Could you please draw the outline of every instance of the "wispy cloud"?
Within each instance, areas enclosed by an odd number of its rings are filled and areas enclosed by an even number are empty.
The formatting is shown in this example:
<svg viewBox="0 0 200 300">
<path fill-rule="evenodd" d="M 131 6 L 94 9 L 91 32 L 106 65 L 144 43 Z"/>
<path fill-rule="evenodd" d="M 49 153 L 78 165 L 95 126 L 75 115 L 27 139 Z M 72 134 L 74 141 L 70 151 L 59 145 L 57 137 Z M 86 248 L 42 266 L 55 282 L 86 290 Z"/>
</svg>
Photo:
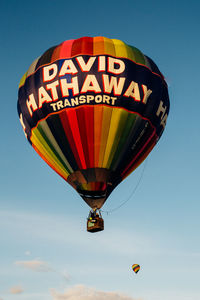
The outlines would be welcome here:
<svg viewBox="0 0 200 300">
<path fill-rule="evenodd" d="M 54 271 L 47 262 L 39 260 L 40 259 L 36 259 L 34 260 L 18 261 L 15 262 L 15 265 L 25 267 L 23 268 L 29 269 L 33 271 L 40 272 L 49 272 Z"/>
<path fill-rule="evenodd" d="M 22 267 L 29 270 L 36 272 L 53 272 L 59 275 L 59 277 L 60 277 L 66 281 L 64 282 L 68 281 L 66 282 L 70 281 L 70 275 L 66 270 L 60 271 L 54 268 L 52 268 L 48 262 L 40 260 L 41 259 L 33 259 L 35 260 L 30 260 L 16 261 L 14 264 L 17 266 Z"/>
<path fill-rule="evenodd" d="M 13 294 L 20 294 L 24 292 L 24 290 L 19 286 L 15 286 L 10 288 L 10 293 Z"/>
<path fill-rule="evenodd" d="M 89 251 L 94 252 L 94 251 L 103 253 L 113 253 L 113 249 L 117 254 L 126 255 L 133 254 L 133 248 L 135 253 L 155 253 L 158 249 L 152 234 L 147 236 L 140 233 L 132 232 L 125 232 L 115 225 L 115 227 L 108 228 L 101 234 L 95 236 L 95 243 L 92 243 L 93 237 L 89 236 L 87 232 L 85 232 L 85 219 L 83 224 L 76 221 L 74 225 L 74 219 L 69 215 L 65 218 L 61 216 L 57 217 L 54 215 L 41 215 L 24 212 L 2 211 L 4 212 L 0 212 L 0 226 L 6 228 L 12 238 L 13 235 L 17 239 L 22 239 L 26 240 L 27 236 L 31 236 L 33 241 L 36 239 L 44 239 L 49 242 L 63 245 L 64 243 L 73 244 L 75 248 L 81 246 L 82 251 L 88 251 L 88 241 L 91 241 Z M 26 256 L 30 255 L 30 251 L 26 251 Z M 71 226 L 72 222 L 74 226 Z M 126 247 L 122 246 L 126 244 Z"/>
<path fill-rule="evenodd" d="M 30 256 L 31 254 L 31 252 L 27 250 L 25 253 L 26 256 Z"/>
<path fill-rule="evenodd" d="M 51 289 L 51 295 L 53 298 L 53 300 L 143 300 L 140 298 L 133 298 L 123 294 L 116 292 L 109 292 L 99 291 L 92 288 L 89 288 L 83 285 L 77 285 L 67 290 L 63 293 L 62 294 L 53 289 Z"/>
<path fill-rule="evenodd" d="M 68 272 L 66 270 L 62 272 L 60 272 L 60 275 L 67 281 L 71 280 L 70 279 L 70 276 Z"/>
</svg>

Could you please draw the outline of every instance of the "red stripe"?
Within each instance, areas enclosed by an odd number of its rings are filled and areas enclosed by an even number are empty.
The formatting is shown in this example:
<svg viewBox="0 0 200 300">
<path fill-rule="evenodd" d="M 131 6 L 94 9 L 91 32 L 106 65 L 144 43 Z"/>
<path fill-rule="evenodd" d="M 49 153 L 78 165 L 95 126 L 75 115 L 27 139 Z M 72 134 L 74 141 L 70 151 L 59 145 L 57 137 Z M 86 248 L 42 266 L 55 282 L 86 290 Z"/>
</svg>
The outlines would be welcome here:
<svg viewBox="0 0 200 300">
<path fill-rule="evenodd" d="M 71 52 L 72 46 L 75 40 L 66 40 L 68 41 L 64 41 L 61 45 L 60 53 L 60 57 L 59 57 L 60 59 L 64 58 L 68 58 L 71 57 Z"/>
<path fill-rule="evenodd" d="M 94 106 L 83 107 L 84 111 L 85 117 L 86 130 L 87 144 L 89 156 L 89 167 L 92 168 L 94 167 Z"/>
<path fill-rule="evenodd" d="M 89 55 L 93 55 L 93 38 L 91 37 L 82 37 L 84 38 L 80 38 L 74 41 L 72 48 L 72 52 L 71 55 L 74 56 L 81 54 Z"/>
<path fill-rule="evenodd" d="M 69 143 L 74 156 L 80 170 L 81 169 L 85 168 L 85 162 L 83 154 L 81 150 L 82 150 L 81 146 L 79 129 L 78 127 L 78 123 L 76 119 L 76 113 L 72 110 L 65 110 L 59 114 L 67 139 Z M 73 125 L 73 126 L 70 125 L 74 124 Z"/>
<path fill-rule="evenodd" d="M 92 167 L 94 165 L 93 160 L 94 162 L 94 154 L 91 147 L 94 149 L 94 145 L 93 147 L 94 142 L 94 138 L 92 137 L 94 130 L 93 128 L 94 126 L 92 122 L 93 118 L 94 117 L 90 115 L 93 111 L 93 107 L 92 106 L 92 111 L 90 109 L 89 107 L 82 107 L 76 110 L 76 111 L 79 129 L 80 131 L 81 141 L 83 149 L 86 164 L 86 168 Z M 88 111 L 91 111 L 91 113 L 88 116 Z M 91 146 L 90 148 L 90 144 L 91 142 Z M 90 156 L 91 154 L 91 158 Z"/>
</svg>

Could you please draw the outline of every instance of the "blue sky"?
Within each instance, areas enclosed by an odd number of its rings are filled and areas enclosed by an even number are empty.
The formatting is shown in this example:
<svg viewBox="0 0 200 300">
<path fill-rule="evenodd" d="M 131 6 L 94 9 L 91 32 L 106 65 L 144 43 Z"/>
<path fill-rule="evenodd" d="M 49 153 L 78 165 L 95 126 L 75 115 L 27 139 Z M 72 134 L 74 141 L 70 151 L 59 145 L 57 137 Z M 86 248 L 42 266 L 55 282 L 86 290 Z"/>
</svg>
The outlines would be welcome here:
<svg viewBox="0 0 200 300">
<path fill-rule="evenodd" d="M 199 53 L 200 45 L 199 36 L 200 26 L 199 15 L 200 5 L 197 0 L 185 1 L 136 1 L 132 0 L 88 1 L 54 1 L 50 0 L 20 1 L 3 0 L 1 4 L 0 17 L 1 44 L 0 48 L 1 60 L 1 102 L 0 135 L 1 139 L 0 156 L 0 236 L 1 240 L 0 261 L 0 299 L 53 300 L 83 300 L 198 300 L 200 296 L 199 280 L 200 276 L 200 249 L 199 230 L 200 226 L 199 177 L 200 162 L 199 157 L 200 142 L 199 133 L 200 128 L 199 119 L 200 102 L 199 81 Z M 18 118 L 16 106 L 19 81 L 34 59 L 39 56 L 47 49 L 68 39 L 98 35 L 119 39 L 138 48 L 156 62 L 168 82 L 171 108 L 166 129 L 161 139 L 144 164 L 117 187 L 104 206 L 104 211 L 109 211 L 116 207 L 131 196 L 130 200 L 119 209 L 111 213 L 104 212 L 105 230 L 97 234 L 91 235 L 84 230 L 89 209 L 76 192 L 46 165 L 26 141 Z M 135 276 L 131 270 L 132 263 L 139 263 L 142 270 Z M 138 189 L 133 192 L 144 169 L 144 173 Z"/>
</svg>

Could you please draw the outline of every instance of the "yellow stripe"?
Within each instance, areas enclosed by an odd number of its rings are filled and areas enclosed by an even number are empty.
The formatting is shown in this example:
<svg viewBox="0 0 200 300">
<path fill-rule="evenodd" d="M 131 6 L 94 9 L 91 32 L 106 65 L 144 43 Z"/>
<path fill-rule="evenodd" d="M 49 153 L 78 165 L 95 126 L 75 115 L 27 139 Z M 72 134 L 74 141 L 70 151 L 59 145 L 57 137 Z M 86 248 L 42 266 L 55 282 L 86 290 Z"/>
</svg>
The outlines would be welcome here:
<svg viewBox="0 0 200 300">
<path fill-rule="evenodd" d="M 19 84 L 19 88 L 24 85 L 27 75 L 27 71 L 22 77 Z"/>
<path fill-rule="evenodd" d="M 109 168 L 110 165 L 113 157 L 118 145 L 120 137 L 120 133 L 119 131 L 121 128 L 121 133 L 123 129 L 123 127 L 121 123 L 123 116 L 126 121 L 126 119 L 125 114 L 126 116 L 126 112 L 122 113 L 124 112 L 120 109 L 113 109 L 110 124 L 109 133 L 108 135 L 106 148 L 103 163 L 103 167 L 105 168 Z"/>
<path fill-rule="evenodd" d="M 105 54 L 114 56 L 115 54 L 115 48 L 112 40 L 108 38 L 104 37 L 104 44 L 105 42 L 104 48 Z"/>
<path fill-rule="evenodd" d="M 39 57 L 35 59 L 30 66 L 27 72 L 27 76 L 28 76 L 35 72 L 36 66 L 38 62 L 38 60 L 41 58 Z"/>
<path fill-rule="evenodd" d="M 103 116 L 102 125 L 101 138 L 100 145 L 99 162 L 99 167 L 103 167 L 104 156 L 106 147 L 107 145 L 107 141 L 109 132 L 111 116 L 112 116 L 112 112 L 113 108 L 104 106 L 106 107 L 103 107 Z"/>
<path fill-rule="evenodd" d="M 126 44 L 120 40 L 116 39 L 112 39 L 113 42 L 115 47 L 115 54 L 118 58 L 119 55 L 119 57 L 123 57 L 127 58 L 128 55 L 127 54 Z"/>
<path fill-rule="evenodd" d="M 113 125 L 111 122 L 111 126 L 116 126 L 117 129 L 116 132 L 115 136 L 113 138 L 113 143 L 112 147 L 110 151 L 109 157 L 107 163 L 107 168 L 110 168 L 115 154 L 118 148 L 119 144 L 121 140 L 122 134 L 123 134 L 126 127 L 126 123 L 129 113 L 126 111 L 122 109 L 116 109 L 119 111 L 114 110 L 115 115 L 116 114 L 119 114 L 119 117 L 117 123 Z"/>
</svg>

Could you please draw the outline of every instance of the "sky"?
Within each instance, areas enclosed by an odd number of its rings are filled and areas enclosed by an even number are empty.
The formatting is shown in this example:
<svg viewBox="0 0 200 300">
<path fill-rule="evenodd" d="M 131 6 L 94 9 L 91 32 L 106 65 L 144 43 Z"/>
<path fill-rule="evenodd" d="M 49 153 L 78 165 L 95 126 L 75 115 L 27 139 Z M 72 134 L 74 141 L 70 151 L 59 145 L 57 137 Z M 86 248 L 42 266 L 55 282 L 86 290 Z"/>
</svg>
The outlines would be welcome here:
<svg viewBox="0 0 200 300">
<path fill-rule="evenodd" d="M 200 128 L 199 117 L 200 104 L 199 75 L 200 24 L 199 17 L 200 4 L 197 0 L 167 1 L 150 0 L 138 1 L 130 0 L 90 1 L 42 0 L 28 1 L 2 0 L 0 12 L 0 48 L 1 64 L 0 79 L 1 83 L 0 156 L 0 300 L 119 300 L 200 300 L 200 244 L 199 231 L 200 227 L 199 174 L 200 163 L 199 156 L 200 143 L 199 132 Z M 96 234 L 86 233 L 86 220 L 89 208 L 73 188 L 51 170 L 34 151 L 26 140 L 17 113 L 18 86 L 20 79 L 34 59 L 41 55 L 45 50 L 66 40 L 79 38 L 83 36 L 102 36 L 119 39 L 138 48 L 156 62 L 167 81 L 171 106 L 166 128 L 161 139 L 145 162 L 113 191 L 103 208 L 105 230 Z M 130 268 L 133 263 L 141 264 L 141 271 L 135 275 Z"/>
</svg>

